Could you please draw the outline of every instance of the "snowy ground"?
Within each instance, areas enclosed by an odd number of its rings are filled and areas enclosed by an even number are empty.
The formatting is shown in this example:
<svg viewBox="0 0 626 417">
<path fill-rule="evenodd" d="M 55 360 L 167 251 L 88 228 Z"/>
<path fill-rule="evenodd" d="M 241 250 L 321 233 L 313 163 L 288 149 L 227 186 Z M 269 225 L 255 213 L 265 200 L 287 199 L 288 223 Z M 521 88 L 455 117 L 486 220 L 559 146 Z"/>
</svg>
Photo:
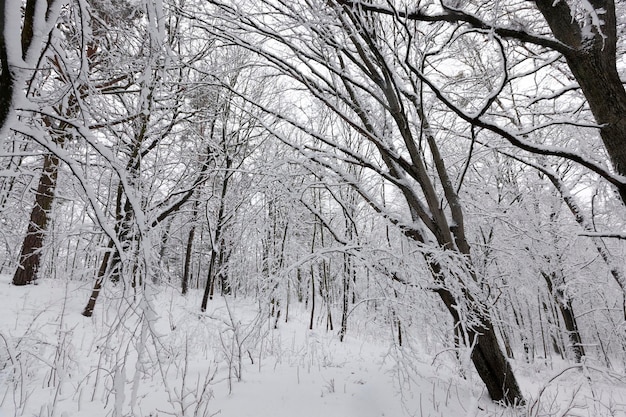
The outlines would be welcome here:
<svg viewBox="0 0 626 417">
<path fill-rule="evenodd" d="M 0 277 L 0 417 L 19 416 L 198 416 L 269 417 L 514 416 L 626 416 L 626 378 L 590 363 L 584 367 L 573 367 L 565 363 L 515 365 L 529 405 L 515 409 L 504 409 L 488 400 L 478 379 L 470 374 L 466 381 L 455 374 L 453 364 L 442 366 L 442 354 L 434 363 L 432 355 L 412 355 L 411 369 L 395 360 L 397 352 L 385 341 L 388 333 L 365 320 L 353 319 L 351 335 L 341 344 L 335 332 L 326 332 L 322 323 L 313 331 L 307 330 L 308 312 L 291 309 L 288 323 L 281 322 L 277 330 L 254 302 L 219 298 L 211 302 L 205 315 L 198 312 L 200 294 L 194 293 L 184 298 L 173 288 L 159 290 L 150 303 L 133 303 L 110 289 L 91 320 L 79 315 L 89 293 L 89 286 L 45 280 L 38 285 L 19 288 L 9 285 L 9 277 Z"/>
</svg>

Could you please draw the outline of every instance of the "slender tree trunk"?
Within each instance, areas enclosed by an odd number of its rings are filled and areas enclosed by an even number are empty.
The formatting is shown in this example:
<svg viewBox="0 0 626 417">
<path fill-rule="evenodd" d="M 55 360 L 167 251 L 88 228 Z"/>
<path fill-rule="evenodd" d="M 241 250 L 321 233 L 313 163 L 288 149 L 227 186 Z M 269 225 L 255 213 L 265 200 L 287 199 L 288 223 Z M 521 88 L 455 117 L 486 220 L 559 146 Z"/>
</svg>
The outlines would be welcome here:
<svg viewBox="0 0 626 417">
<path fill-rule="evenodd" d="M 214 237 L 212 241 L 212 247 L 208 273 L 207 278 L 207 282 L 203 296 L 201 307 L 202 312 L 206 311 L 207 304 L 209 299 L 213 300 L 215 282 L 217 273 L 217 269 L 221 267 L 219 264 L 219 259 L 223 243 L 222 235 L 225 224 L 226 195 L 228 190 L 230 174 L 229 170 L 232 165 L 232 160 L 227 156 L 226 163 L 226 170 L 224 179 L 222 183 L 218 212 L 217 221 Z"/>
<path fill-rule="evenodd" d="M 228 248 L 225 241 L 223 241 L 220 247 L 220 252 L 218 260 L 220 267 L 218 273 L 219 278 L 221 295 L 230 295 L 232 291 L 228 269 L 228 260 L 230 256 L 230 248 Z"/>
<path fill-rule="evenodd" d="M 315 300 L 316 296 L 315 294 L 316 290 L 315 285 L 315 274 L 313 265 L 311 265 L 311 307 L 309 325 L 309 330 L 312 330 L 314 326 L 315 306 Z"/>
<path fill-rule="evenodd" d="M 285 323 L 289 322 L 288 321 L 289 316 L 289 312 L 291 293 L 291 282 L 289 279 L 287 282 L 286 307 L 285 305 Z"/>
<path fill-rule="evenodd" d="M 186 247 L 185 257 L 183 271 L 182 281 L 181 285 L 182 285 L 181 291 L 183 295 L 186 295 L 188 291 L 188 284 L 189 278 L 191 271 L 191 261 L 193 245 L 193 241 L 195 233 L 195 225 L 192 225 L 190 230 L 188 236 Z"/>
<path fill-rule="evenodd" d="M 302 272 L 301 268 L 297 268 L 296 279 L 296 294 L 298 302 L 298 303 L 302 303 L 304 299 L 302 284 L 303 279 L 302 278 Z"/>
<path fill-rule="evenodd" d="M 59 158 L 51 154 L 45 154 L 43 162 L 43 169 L 39 181 L 36 193 L 35 203 L 31 211 L 30 219 L 24 241 L 22 247 L 19 259 L 19 265 L 13 277 L 13 285 L 26 285 L 37 279 L 37 273 L 39 269 L 41 260 L 41 253 L 45 236 L 49 221 L 49 212 L 52 206 L 57 182 L 59 162 Z"/>
<path fill-rule="evenodd" d="M 191 266 L 193 243 L 195 234 L 196 224 L 198 209 L 199 202 L 196 200 L 193 205 L 192 214 L 192 222 L 191 227 L 189 231 L 188 236 L 186 247 L 185 258 L 183 270 L 182 283 L 182 288 L 181 290 L 183 295 L 187 294 L 188 290 L 188 285 L 189 279 L 191 272 Z"/>
<path fill-rule="evenodd" d="M 107 249 L 105 253 L 96 277 L 92 292 L 87 304 L 82 313 L 83 316 L 87 317 L 91 317 L 95 308 L 96 303 L 100 293 L 111 261 L 112 253 L 115 249 L 113 239 L 110 239 Z"/>
<path fill-rule="evenodd" d="M 316 289 L 315 282 L 316 278 L 315 269 L 312 262 L 310 267 L 311 285 L 311 308 L 310 317 L 309 330 L 313 330 L 314 324 L 315 307 Z M 311 254 L 313 254 L 315 250 L 315 245 L 317 230 L 317 222 L 313 224 L 313 233 L 311 245 Z"/>
<path fill-rule="evenodd" d="M 209 262 L 209 267 L 207 275 L 207 280 L 205 288 L 203 293 L 203 297 L 201 305 L 201 311 L 205 313 L 210 296 L 212 300 L 212 296 L 213 278 L 214 274 L 213 270 L 215 266 L 215 254 L 214 248 L 212 248 L 210 261 Z"/>
<path fill-rule="evenodd" d="M 105 277 L 109 276 L 112 282 L 116 282 L 120 280 L 120 273 L 121 255 L 115 245 L 114 239 L 110 238 L 107 246 L 107 250 L 102 260 L 98 270 L 90 298 L 82 314 L 86 317 L 91 317 L 103 285 Z M 132 212 L 132 207 L 127 199 L 124 205 L 124 213 L 122 210 L 123 190 L 122 185 L 118 183 L 116 199 L 116 217 L 115 232 L 119 240 L 122 242 L 127 233 L 124 229 L 130 220 Z"/>
<path fill-rule="evenodd" d="M 565 358 L 563 351 L 561 347 L 560 333 L 555 334 L 554 328 L 559 328 L 558 323 L 554 323 L 554 309 L 548 306 L 545 301 L 542 300 L 540 310 L 543 309 L 543 314 L 544 320 L 548 327 L 548 336 L 549 336 L 553 352 L 563 359 Z"/>
<path fill-rule="evenodd" d="M 555 273 L 549 274 L 542 271 L 541 274 L 545 281 L 554 302 L 557 306 L 563 320 L 567 334 L 571 344 L 571 351 L 573 352 L 576 363 L 580 363 L 585 354 L 581 336 L 578 327 L 576 319 L 573 310 L 571 301 L 565 295 L 560 287 L 564 282 L 563 278 L 558 278 Z"/>
<path fill-rule="evenodd" d="M 347 331 L 348 312 L 349 304 L 350 286 L 350 282 L 352 278 L 352 260 L 349 254 L 344 253 L 343 258 L 344 264 L 343 279 L 342 308 L 342 312 L 340 334 L 340 341 L 343 341 Z"/>
<path fill-rule="evenodd" d="M 559 303 L 559 308 L 563 318 L 565 326 L 567 330 L 568 337 L 570 340 L 574 357 L 576 363 L 580 363 L 585 355 L 585 352 L 575 316 L 573 312 L 571 302 L 567 301 L 563 303 Z"/>
<path fill-rule="evenodd" d="M 330 267 L 325 260 L 322 260 L 320 266 L 321 282 L 323 294 L 322 295 L 326 306 L 327 314 L 327 330 L 333 331 L 334 327 L 332 315 L 332 311 L 331 307 L 332 303 L 330 287 L 330 273 L 329 271 Z"/>
</svg>

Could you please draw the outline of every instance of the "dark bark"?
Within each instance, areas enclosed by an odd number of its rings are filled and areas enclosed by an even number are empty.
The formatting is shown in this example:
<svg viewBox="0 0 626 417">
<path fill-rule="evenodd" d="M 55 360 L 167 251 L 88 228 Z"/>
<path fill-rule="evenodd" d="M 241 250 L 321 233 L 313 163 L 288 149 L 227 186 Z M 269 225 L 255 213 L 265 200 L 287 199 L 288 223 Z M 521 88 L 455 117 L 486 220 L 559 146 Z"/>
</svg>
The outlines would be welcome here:
<svg viewBox="0 0 626 417">
<path fill-rule="evenodd" d="M 303 303 L 304 297 L 302 286 L 303 279 L 302 278 L 302 271 L 299 267 L 297 270 L 296 277 L 296 293 L 297 299 L 299 303 Z"/>
<path fill-rule="evenodd" d="M 13 84 L 13 78 L 9 66 L 7 54 L 7 47 L 5 35 L 6 26 L 5 24 L 6 14 L 5 10 L 6 6 L 6 0 L 0 0 L 0 130 L 4 128 L 8 115 L 12 106 Z"/>
<path fill-rule="evenodd" d="M 221 190 L 220 197 L 215 234 L 212 242 L 211 255 L 209 263 L 209 270 L 207 276 L 207 281 L 203 296 L 201 307 L 202 312 L 206 311 L 207 304 L 209 299 L 213 299 L 215 282 L 217 274 L 217 269 L 223 267 L 218 263 L 224 242 L 222 237 L 225 226 L 226 195 L 227 195 L 229 183 L 229 179 L 231 174 L 229 171 L 232 165 L 232 159 L 227 156 L 226 161 L 226 171 Z"/>
<path fill-rule="evenodd" d="M 92 292 L 87 304 L 82 313 L 83 316 L 87 317 L 91 317 L 93 313 L 97 300 L 102 288 L 106 274 L 109 269 L 109 266 L 114 248 L 114 240 L 110 238 L 108 246 L 98 271 Z"/>
<path fill-rule="evenodd" d="M 592 28 L 593 38 L 586 38 L 580 27 L 580 23 L 572 19 L 571 11 L 566 2 L 555 2 L 551 0 L 541 0 L 536 2 L 538 8 L 542 13 L 556 38 L 571 48 L 570 52 L 564 54 L 569 67 L 581 88 L 596 121 L 600 126 L 600 136 L 616 171 L 622 175 L 626 175 L 626 91 L 616 68 L 616 44 L 617 38 L 615 6 L 613 1 L 595 1 L 594 7 L 598 10 L 603 9 L 604 13 L 600 13 L 603 23 L 601 28 Z M 626 202 L 626 185 L 618 187 L 622 200 Z"/>
<path fill-rule="evenodd" d="M 571 349 L 574 355 L 575 362 L 580 363 L 585 354 L 584 347 L 582 343 L 582 339 L 578 328 L 576 318 L 573 311 L 573 307 L 570 299 L 566 297 L 560 285 L 564 284 L 564 280 L 561 276 L 560 278 L 554 273 L 549 274 L 542 271 L 541 274 L 545 281 L 554 302 L 557 306 L 563 320 L 567 334 L 571 344 Z M 555 286 L 555 280 L 557 285 Z"/>
<path fill-rule="evenodd" d="M 32 209 L 26 235 L 22 247 L 19 259 L 19 265 L 14 275 L 13 280 L 13 285 L 26 285 L 37 279 L 37 273 L 39 269 L 41 260 L 41 253 L 49 221 L 49 212 L 53 203 L 57 180 L 59 163 L 59 159 L 53 155 L 48 154 L 44 155 L 43 168 L 36 192 L 35 203 Z"/>
<path fill-rule="evenodd" d="M 225 240 L 220 247 L 220 252 L 218 260 L 220 267 L 217 273 L 217 277 L 219 278 L 221 294 L 222 296 L 226 295 L 230 295 L 232 292 L 228 271 L 228 260 L 230 256 L 230 251 L 227 246 Z"/>
<path fill-rule="evenodd" d="M 576 319 L 572 309 L 571 302 L 560 302 L 558 305 L 564 321 L 565 326 L 568 332 L 568 336 L 570 340 L 574 354 L 574 358 L 577 363 L 580 363 L 585 355 L 585 353 Z"/>
<path fill-rule="evenodd" d="M 212 292 L 214 275 L 213 271 L 215 266 L 215 250 L 213 247 L 211 253 L 211 258 L 209 264 L 209 269 L 207 275 L 207 280 L 205 288 L 203 293 L 203 297 L 201 305 L 201 311 L 205 313 L 210 296 L 211 300 L 213 296 Z"/>
<path fill-rule="evenodd" d="M 309 324 L 309 330 L 312 330 L 314 326 L 315 306 L 315 290 L 316 292 L 315 283 L 315 277 L 314 268 L 312 264 L 311 267 L 311 308 Z"/>
<path fill-rule="evenodd" d="M 500 346 L 489 317 L 485 316 L 479 317 L 481 324 L 475 327 L 463 327 L 457 308 L 457 302 L 451 292 L 445 289 L 439 289 L 437 293 L 452 316 L 455 327 L 459 331 L 459 335 L 470 342 L 473 346 L 471 357 L 473 363 L 491 398 L 495 401 L 501 401 L 507 405 L 518 405 L 524 402 L 523 396 L 515 378 L 511 367 Z M 440 269 L 435 265 L 431 265 L 437 269 Z"/>
<path fill-rule="evenodd" d="M 343 278 L 342 299 L 342 312 L 340 334 L 340 341 L 343 341 L 347 331 L 348 313 L 349 301 L 350 287 L 350 283 L 352 279 L 353 268 L 351 256 L 345 252 L 343 258 L 344 264 Z"/>
<path fill-rule="evenodd" d="M 34 33 L 34 18 L 36 7 L 37 0 L 27 0 L 24 10 L 24 20 L 21 35 L 22 58 L 25 59 L 29 48 L 31 44 Z"/>
<path fill-rule="evenodd" d="M 289 310 L 291 298 L 291 282 L 289 279 L 287 282 L 286 307 L 285 305 L 285 323 L 287 323 L 289 318 Z"/>
<path fill-rule="evenodd" d="M 26 285 L 37 279 L 37 273 L 40 267 L 42 249 L 49 221 L 49 212 L 52 206 L 57 182 L 59 163 L 59 158 L 52 154 L 44 155 L 42 171 L 35 197 L 35 202 L 31 212 L 29 223 L 20 254 L 18 267 L 13 278 L 13 285 Z M 5 1 L 0 1 L 0 58 L 1 62 L 0 87 L 0 129 L 4 124 L 11 109 L 13 89 L 13 79 L 8 62 L 5 33 L 6 5 Z M 27 0 L 24 9 L 24 16 L 20 36 L 21 56 L 25 60 L 32 43 L 35 29 L 34 22 L 37 0 Z M 54 0 L 46 0 L 46 18 L 48 18 Z M 53 141 L 58 145 L 62 145 L 66 137 L 57 138 Z M 48 127 L 53 127 L 50 119 L 44 118 L 44 124 Z M 57 129 L 63 131 L 68 127 L 64 122 Z M 73 110 L 71 105 L 68 114 Z"/>
<path fill-rule="evenodd" d="M 328 263 L 324 260 L 322 260 L 319 266 L 321 278 L 321 286 L 320 290 L 322 291 L 321 295 L 325 303 L 327 311 L 327 315 L 326 326 L 327 330 L 334 331 L 334 327 L 331 308 L 332 302 L 330 288 L 331 290 L 330 282 L 330 278 L 329 267 Z"/>
<path fill-rule="evenodd" d="M 315 304 L 316 290 L 315 282 L 316 278 L 315 269 L 312 262 L 310 267 L 311 285 L 311 310 L 310 315 L 309 330 L 312 330 L 314 326 Z M 317 221 L 313 226 L 313 232 L 311 244 L 311 254 L 315 253 L 315 245 L 317 233 Z"/>
<path fill-rule="evenodd" d="M 217 274 L 216 273 L 216 269 L 220 267 L 219 262 L 219 245 L 221 245 L 223 224 L 218 220 L 218 224 L 215 232 L 214 239 L 212 243 L 211 254 L 209 262 L 209 269 L 207 275 L 207 280 L 203 296 L 201 307 L 202 312 L 206 311 L 207 304 L 209 299 L 213 300 L 215 282 Z M 222 216 L 218 215 L 218 219 Z"/>
<path fill-rule="evenodd" d="M 190 273 L 191 259 L 192 251 L 193 247 L 193 243 L 195 232 L 195 225 L 192 225 L 190 230 L 188 236 L 186 247 L 185 257 L 183 271 L 182 282 L 182 286 L 181 291 L 183 295 L 187 294 L 188 290 L 188 285 Z"/>
<path fill-rule="evenodd" d="M 186 247 L 185 257 L 183 270 L 182 283 L 182 288 L 181 290 L 183 295 L 187 294 L 188 288 L 189 279 L 191 272 L 191 262 L 193 246 L 193 243 L 195 235 L 196 224 L 198 209 L 199 202 L 196 200 L 194 203 L 192 211 L 192 223 L 189 232 Z"/>
<path fill-rule="evenodd" d="M 82 315 L 86 317 L 91 317 L 102 288 L 105 278 L 108 274 L 111 280 L 115 282 L 120 281 L 120 270 L 121 256 L 116 246 L 113 238 L 110 238 L 108 243 L 107 250 L 102 260 L 96 276 L 91 295 L 85 308 Z M 116 203 L 116 219 L 115 232 L 118 238 L 124 233 L 120 233 L 122 212 L 122 204 L 123 188 L 118 184 Z M 126 201 L 125 205 L 130 206 L 130 202 Z M 127 211 L 127 217 L 132 211 Z"/>
</svg>

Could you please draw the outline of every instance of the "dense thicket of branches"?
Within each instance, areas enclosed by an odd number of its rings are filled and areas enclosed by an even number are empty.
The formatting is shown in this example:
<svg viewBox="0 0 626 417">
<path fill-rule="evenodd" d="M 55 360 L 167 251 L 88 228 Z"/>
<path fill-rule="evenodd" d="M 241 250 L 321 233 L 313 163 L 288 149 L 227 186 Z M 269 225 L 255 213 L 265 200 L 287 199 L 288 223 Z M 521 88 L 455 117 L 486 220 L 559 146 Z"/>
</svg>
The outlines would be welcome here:
<svg viewBox="0 0 626 417">
<path fill-rule="evenodd" d="M 27 0 L 22 2 L 0 1 L 0 165 L 1 274 L 13 274 L 16 286 L 47 277 L 87 281 L 94 290 L 82 314 L 97 314 L 100 295 L 110 286 L 121 289 L 131 305 L 165 284 L 203 292 L 202 312 L 215 296 L 255 298 L 273 317 L 275 327 L 288 318 L 290 305 L 297 303 L 310 310 L 310 329 L 322 325 L 342 338 L 351 332 L 350 315 L 357 308 L 390 325 L 390 341 L 401 350 L 424 348 L 434 358 L 448 348 L 464 373 L 471 361 L 492 398 L 510 405 L 524 402 L 511 363 L 559 357 L 575 362 L 592 359 L 614 369 L 626 367 L 624 245 L 626 185 L 626 120 L 621 3 L 608 1 L 470 1 L 466 2 L 234 1 Z"/>
</svg>

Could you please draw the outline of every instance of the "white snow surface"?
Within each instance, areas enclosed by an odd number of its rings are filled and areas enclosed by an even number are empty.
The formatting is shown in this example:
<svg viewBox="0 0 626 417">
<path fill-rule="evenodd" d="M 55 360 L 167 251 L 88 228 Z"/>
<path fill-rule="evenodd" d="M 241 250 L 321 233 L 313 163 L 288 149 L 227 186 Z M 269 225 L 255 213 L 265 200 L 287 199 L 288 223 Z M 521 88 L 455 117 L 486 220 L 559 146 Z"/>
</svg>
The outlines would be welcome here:
<svg viewBox="0 0 626 417">
<path fill-rule="evenodd" d="M 442 352 L 411 354 L 412 363 L 398 362 L 395 348 L 389 342 L 388 330 L 362 317 L 351 316 L 346 339 L 341 343 L 336 331 L 327 331 L 321 319 L 315 321 L 316 329 L 308 330 L 309 314 L 302 305 L 291 305 L 287 324 L 282 316 L 277 329 L 273 329 L 274 319 L 267 317 L 267 310 L 250 300 L 217 297 L 209 302 L 207 313 L 199 313 L 200 291 L 181 297 L 177 288 L 157 287 L 153 299 L 142 302 L 112 285 L 102 296 L 92 319 L 80 314 L 90 292 L 90 284 L 42 280 L 36 285 L 13 287 L 8 276 L 0 276 L 0 417 L 19 416 L 147 416 L 318 417 L 469 416 L 626 416 L 626 392 L 624 376 L 591 363 L 581 367 L 557 361 L 536 360 L 531 364 L 513 363 L 529 404 L 525 406 L 505 409 L 489 400 L 479 379 L 470 371 L 464 380 L 455 371 L 453 356 Z"/>
</svg>

